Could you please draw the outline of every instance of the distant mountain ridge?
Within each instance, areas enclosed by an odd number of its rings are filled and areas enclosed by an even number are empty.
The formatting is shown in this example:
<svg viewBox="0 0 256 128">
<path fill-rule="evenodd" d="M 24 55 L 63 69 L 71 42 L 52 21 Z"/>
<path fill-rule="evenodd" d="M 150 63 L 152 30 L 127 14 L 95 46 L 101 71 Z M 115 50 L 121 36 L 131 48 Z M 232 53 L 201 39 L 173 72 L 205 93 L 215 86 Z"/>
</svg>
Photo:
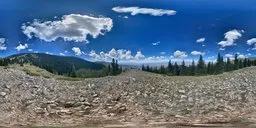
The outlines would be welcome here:
<svg viewBox="0 0 256 128">
<path fill-rule="evenodd" d="M 9 56 L 5 58 L 2 58 L 0 63 L 2 66 L 6 66 L 12 64 L 18 64 L 22 65 L 28 63 L 35 66 L 39 67 L 48 71 L 55 74 L 61 75 L 65 75 L 70 76 L 76 72 L 82 70 L 94 70 L 96 71 L 105 69 L 106 67 L 105 65 L 98 63 L 91 62 L 80 58 L 74 57 L 70 57 L 62 56 L 52 55 L 41 53 L 21 53 L 23 54 L 18 54 Z"/>
</svg>

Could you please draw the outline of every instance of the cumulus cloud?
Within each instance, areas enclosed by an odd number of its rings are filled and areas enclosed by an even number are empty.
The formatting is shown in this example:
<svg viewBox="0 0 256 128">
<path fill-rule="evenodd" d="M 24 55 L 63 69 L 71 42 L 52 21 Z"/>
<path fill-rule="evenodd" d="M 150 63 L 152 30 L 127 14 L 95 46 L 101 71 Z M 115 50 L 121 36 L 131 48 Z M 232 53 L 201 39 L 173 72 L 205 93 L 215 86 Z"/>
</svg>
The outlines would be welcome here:
<svg viewBox="0 0 256 128">
<path fill-rule="evenodd" d="M 73 47 L 72 50 L 75 54 L 75 55 L 79 56 L 83 54 L 83 53 L 79 47 Z"/>
<path fill-rule="evenodd" d="M 23 46 L 23 44 L 19 44 L 15 49 L 18 51 L 20 51 L 28 48 L 28 44 L 25 43 Z"/>
<path fill-rule="evenodd" d="M 96 53 L 93 49 L 89 54 L 89 56 L 90 56 L 95 60 L 100 60 L 101 57 L 97 54 Z"/>
<path fill-rule="evenodd" d="M 247 44 L 250 45 L 256 44 L 256 38 L 251 38 L 253 39 L 247 40 Z"/>
<path fill-rule="evenodd" d="M 204 38 L 200 38 L 196 40 L 197 43 L 201 43 L 205 42 L 206 39 Z"/>
<path fill-rule="evenodd" d="M 191 54 L 195 56 L 200 55 L 205 55 L 205 52 L 196 51 L 192 51 Z"/>
<path fill-rule="evenodd" d="M 219 46 L 224 47 L 236 45 L 235 41 L 241 37 L 242 37 L 242 33 L 245 31 L 241 30 L 238 30 L 234 29 L 234 30 L 229 31 L 224 34 L 225 35 L 225 39 L 227 40 L 219 42 L 218 45 L 221 45 Z"/>
<path fill-rule="evenodd" d="M 154 46 L 156 46 L 160 44 L 162 42 L 159 41 L 151 44 Z"/>
<path fill-rule="evenodd" d="M 5 44 L 6 40 L 5 38 L 0 38 L 0 51 L 7 50 L 7 48 Z"/>
<path fill-rule="evenodd" d="M 225 54 L 225 57 L 228 58 L 233 58 L 233 55 L 231 54 Z"/>
<path fill-rule="evenodd" d="M 185 58 L 189 56 L 185 53 L 187 52 L 180 51 L 178 50 L 174 52 L 174 57 Z"/>
<path fill-rule="evenodd" d="M 222 47 L 218 49 L 221 51 L 224 51 L 226 49 Z"/>
<path fill-rule="evenodd" d="M 256 38 L 251 38 L 253 39 L 247 40 L 247 44 L 250 45 L 254 45 L 252 49 L 252 50 L 256 50 Z"/>
<path fill-rule="evenodd" d="M 140 52 L 139 50 L 135 56 L 135 58 L 139 60 L 140 59 L 144 59 L 146 57 L 142 54 L 141 50 Z"/>
<path fill-rule="evenodd" d="M 58 53 L 60 54 L 58 55 L 65 56 L 65 54 L 63 53 Z"/>
<path fill-rule="evenodd" d="M 241 58 L 242 59 L 246 57 L 242 54 L 241 54 L 237 56 L 239 57 L 237 58 Z"/>
<path fill-rule="evenodd" d="M 130 50 L 121 49 L 117 50 L 113 48 L 114 49 L 112 49 L 108 52 L 106 53 L 102 51 L 98 54 L 93 50 L 90 52 L 89 56 L 93 58 L 91 59 L 98 60 L 111 60 L 113 58 L 121 60 L 130 60 L 137 59 L 141 59 L 145 56 L 141 53 L 143 52 L 138 51 L 136 55 L 134 56 L 132 56 L 132 54 Z"/>
<path fill-rule="evenodd" d="M 115 7 L 113 8 L 112 9 L 112 10 L 118 13 L 129 13 L 134 16 L 135 15 L 141 14 L 145 14 L 155 16 L 161 16 L 166 15 L 170 16 L 171 15 L 175 15 L 177 12 L 173 10 L 156 9 L 151 8 L 147 8 L 133 7 Z"/>
<path fill-rule="evenodd" d="M 68 15 L 64 15 L 60 20 L 50 21 L 45 21 L 35 20 L 31 23 L 24 23 L 21 28 L 22 28 L 24 34 L 30 39 L 34 37 L 38 38 L 47 42 L 51 42 L 61 38 L 65 41 L 85 42 L 89 43 L 87 39 L 88 35 L 93 36 L 91 37 L 96 38 L 100 35 L 104 35 L 106 31 L 107 32 L 111 31 L 111 30 L 113 26 L 113 22 L 111 18 L 101 18 L 103 17 L 98 18 L 85 15 L 75 14 L 72 14 Z"/>
</svg>

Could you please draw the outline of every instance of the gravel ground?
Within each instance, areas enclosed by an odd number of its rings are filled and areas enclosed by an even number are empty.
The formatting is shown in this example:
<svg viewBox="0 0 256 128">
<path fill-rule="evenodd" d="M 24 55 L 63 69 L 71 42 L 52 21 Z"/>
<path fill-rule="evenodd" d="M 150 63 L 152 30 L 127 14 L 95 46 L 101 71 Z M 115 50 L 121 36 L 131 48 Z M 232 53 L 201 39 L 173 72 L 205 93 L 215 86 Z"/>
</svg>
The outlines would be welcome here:
<svg viewBox="0 0 256 128">
<path fill-rule="evenodd" d="M 129 70 L 118 76 L 110 77 L 87 79 L 80 81 L 68 81 L 51 79 L 35 76 L 30 76 L 21 71 L 0 67 L 0 126 L 23 126 L 36 125 L 65 126 L 86 125 L 90 124 L 95 126 L 104 124 L 106 121 L 109 124 L 122 124 L 130 122 L 133 124 L 155 124 L 163 122 L 167 123 L 185 125 L 200 124 L 204 123 L 211 124 L 249 124 L 256 121 L 256 67 L 252 67 L 232 72 L 214 76 L 194 77 L 173 77 L 155 74 L 134 70 Z"/>
</svg>

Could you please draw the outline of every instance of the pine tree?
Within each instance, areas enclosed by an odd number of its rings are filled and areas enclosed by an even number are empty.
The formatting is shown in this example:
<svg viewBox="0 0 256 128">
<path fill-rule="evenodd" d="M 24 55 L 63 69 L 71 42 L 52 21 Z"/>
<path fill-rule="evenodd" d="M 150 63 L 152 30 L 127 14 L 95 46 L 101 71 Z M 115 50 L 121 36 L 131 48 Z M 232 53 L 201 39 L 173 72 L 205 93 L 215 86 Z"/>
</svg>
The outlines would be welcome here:
<svg viewBox="0 0 256 128">
<path fill-rule="evenodd" d="M 225 71 L 232 71 L 233 66 L 231 62 L 229 56 L 227 59 L 227 62 L 225 66 Z"/>
<path fill-rule="evenodd" d="M 247 67 L 248 65 L 247 64 L 248 62 L 246 57 L 243 62 L 243 67 Z"/>
<path fill-rule="evenodd" d="M 225 72 L 224 71 L 224 62 L 223 58 L 220 54 L 219 52 L 218 55 L 216 64 L 215 73 L 218 74 Z"/>
<path fill-rule="evenodd" d="M 118 72 L 119 69 L 118 60 L 116 60 L 115 67 L 116 72 Z"/>
<path fill-rule="evenodd" d="M 146 71 L 150 72 L 150 68 L 149 65 L 147 65 L 146 70 Z"/>
<path fill-rule="evenodd" d="M 116 75 L 116 69 L 115 71 L 116 67 L 115 59 L 113 57 L 111 65 L 112 67 L 112 71 L 111 75 Z"/>
<path fill-rule="evenodd" d="M 211 69 L 212 65 L 211 67 L 211 62 L 208 62 L 207 67 L 207 74 L 211 74 Z"/>
<path fill-rule="evenodd" d="M 194 60 L 192 62 L 191 68 L 190 75 L 195 76 L 196 72 L 196 68 Z"/>
<path fill-rule="evenodd" d="M 238 54 L 235 54 L 234 66 L 234 70 L 235 70 L 239 69 L 239 65 Z"/>
<path fill-rule="evenodd" d="M 175 62 L 174 67 L 174 75 L 179 76 L 180 74 L 180 70 L 178 65 L 177 62 Z"/>
<path fill-rule="evenodd" d="M 199 60 L 197 65 L 196 74 L 199 75 L 204 75 L 206 71 L 205 70 L 205 63 L 203 59 L 203 57 L 204 56 L 200 55 Z"/>
<path fill-rule="evenodd" d="M 161 65 L 160 70 L 160 74 L 165 74 L 166 72 L 165 73 L 165 69 L 164 65 Z"/>
<path fill-rule="evenodd" d="M 143 63 L 142 67 L 142 71 L 145 71 L 145 67 Z"/>
<path fill-rule="evenodd" d="M 243 68 L 244 64 L 243 66 L 243 62 L 240 58 L 239 63 L 239 69 Z"/>
<path fill-rule="evenodd" d="M 185 61 L 183 59 L 180 70 L 180 75 L 184 76 L 185 74 L 186 76 L 186 68 Z"/>
<path fill-rule="evenodd" d="M 171 59 L 168 64 L 168 72 L 169 74 L 173 74 L 173 69 L 174 71 L 173 66 L 171 62 Z"/>
</svg>

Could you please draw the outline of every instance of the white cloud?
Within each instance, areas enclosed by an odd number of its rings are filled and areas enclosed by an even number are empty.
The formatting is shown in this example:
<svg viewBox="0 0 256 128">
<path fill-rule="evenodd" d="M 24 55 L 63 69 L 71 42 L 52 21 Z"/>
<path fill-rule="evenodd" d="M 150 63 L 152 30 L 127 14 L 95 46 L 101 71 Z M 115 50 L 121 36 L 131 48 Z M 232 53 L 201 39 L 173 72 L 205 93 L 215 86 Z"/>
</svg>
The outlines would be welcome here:
<svg viewBox="0 0 256 128">
<path fill-rule="evenodd" d="M 72 50 L 75 54 L 75 55 L 79 56 L 83 54 L 83 53 L 79 47 L 73 47 Z"/>
<path fill-rule="evenodd" d="M 225 54 L 225 57 L 228 58 L 233 58 L 233 55 L 231 54 Z"/>
<path fill-rule="evenodd" d="M 111 60 L 113 58 L 121 60 L 132 60 L 136 58 L 137 59 L 141 59 L 145 56 L 141 53 L 143 52 L 138 51 L 136 55 L 134 56 L 132 56 L 132 54 L 130 50 L 121 49 L 117 50 L 113 48 L 114 49 L 112 49 L 108 52 L 106 53 L 102 51 L 98 54 L 93 50 L 90 52 L 89 56 L 93 58 L 91 59 L 98 60 Z"/>
<path fill-rule="evenodd" d="M 0 38 L 0 51 L 7 50 L 7 48 L 5 44 L 6 40 L 5 38 Z"/>
<path fill-rule="evenodd" d="M 32 49 L 28 49 L 29 52 L 32 52 L 34 50 Z"/>
<path fill-rule="evenodd" d="M 146 14 L 154 16 L 161 16 L 166 15 L 170 16 L 171 15 L 175 15 L 177 12 L 173 10 L 156 9 L 151 8 L 147 8 L 133 7 L 115 7 L 113 8 L 112 9 L 112 10 L 118 13 L 129 13 L 134 16 L 134 15 L 141 14 Z"/>
<path fill-rule="evenodd" d="M 114 48 L 110 50 L 108 54 L 108 57 L 113 58 L 117 58 L 117 52 Z"/>
<path fill-rule="evenodd" d="M 185 53 L 187 52 L 180 51 L 178 50 L 174 52 L 174 57 L 185 58 L 189 56 Z"/>
<path fill-rule="evenodd" d="M 200 55 L 205 55 L 205 52 L 196 51 L 192 51 L 191 54 L 195 56 Z"/>
<path fill-rule="evenodd" d="M 241 58 L 241 59 L 245 58 L 245 56 L 241 54 L 237 56 L 239 57 L 237 58 Z"/>
<path fill-rule="evenodd" d="M 63 53 L 59 53 L 61 56 L 65 56 L 65 54 Z"/>
<path fill-rule="evenodd" d="M 140 59 L 144 59 L 146 57 L 142 54 L 141 50 L 140 52 L 139 50 L 135 56 L 135 58 L 139 60 Z"/>
<path fill-rule="evenodd" d="M 226 49 L 222 47 L 218 49 L 221 51 L 224 51 Z"/>
<path fill-rule="evenodd" d="M 247 40 L 247 44 L 250 45 L 254 45 L 252 49 L 252 50 L 256 50 L 256 38 L 251 38 L 253 39 Z"/>
<path fill-rule="evenodd" d="M 256 38 L 251 38 L 253 39 L 247 40 L 247 44 L 250 45 L 256 44 Z"/>
<path fill-rule="evenodd" d="M 124 16 L 123 18 L 128 19 L 129 17 L 128 16 Z"/>
<path fill-rule="evenodd" d="M 130 50 L 119 49 L 118 51 L 117 49 L 117 58 L 121 59 L 122 60 L 131 60 L 135 58 L 133 57 L 132 54 Z"/>
<path fill-rule="evenodd" d="M 205 42 L 206 39 L 204 38 L 200 38 L 196 40 L 197 43 L 201 43 Z"/>
<path fill-rule="evenodd" d="M 211 56 L 207 57 L 207 59 L 211 60 L 215 58 L 215 56 Z"/>
<path fill-rule="evenodd" d="M 236 45 L 235 41 L 241 37 L 242 37 L 242 33 L 245 31 L 241 30 L 241 31 L 235 29 L 230 31 L 229 31 L 224 34 L 225 35 L 225 39 L 227 40 L 219 42 L 218 45 L 221 45 L 219 46 L 224 47 Z"/>
<path fill-rule="evenodd" d="M 28 44 L 25 43 L 24 45 L 20 44 L 15 48 L 17 51 L 20 51 L 28 48 Z"/>
<path fill-rule="evenodd" d="M 52 55 L 54 54 L 50 52 L 46 52 L 46 54 Z"/>
<path fill-rule="evenodd" d="M 111 31 L 111 30 L 113 26 L 113 22 L 111 18 L 98 18 L 85 15 L 75 14 L 71 14 L 69 15 L 65 15 L 60 19 L 62 20 L 50 21 L 45 21 L 43 22 L 38 20 L 34 20 L 33 23 L 24 23 L 22 26 L 23 33 L 30 39 L 34 37 L 38 38 L 47 42 L 51 42 L 56 40 L 60 38 L 64 39 L 64 41 L 87 42 L 88 44 L 87 36 L 89 35 L 93 37 L 93 38 L 97 38 L 100 35 L 104 35 L 106 31 L 107 32 Z"/>
<path fill-rule="evenodd" d="M 151 44 L 154 46 L 156 46 L 160 44 L 162 42 L 159 41 Z"/>
<path fill-rule="evenodd" d="M 97 54 L 96 53 L 93 49 L 89 54 L 89 56 L 90 56 L 95 60 L 99 60 L 100 58 L 101 57 Z"/>
</svg>

